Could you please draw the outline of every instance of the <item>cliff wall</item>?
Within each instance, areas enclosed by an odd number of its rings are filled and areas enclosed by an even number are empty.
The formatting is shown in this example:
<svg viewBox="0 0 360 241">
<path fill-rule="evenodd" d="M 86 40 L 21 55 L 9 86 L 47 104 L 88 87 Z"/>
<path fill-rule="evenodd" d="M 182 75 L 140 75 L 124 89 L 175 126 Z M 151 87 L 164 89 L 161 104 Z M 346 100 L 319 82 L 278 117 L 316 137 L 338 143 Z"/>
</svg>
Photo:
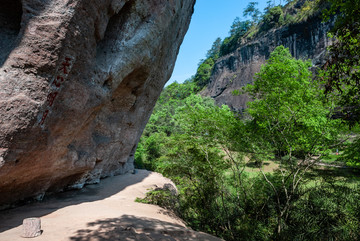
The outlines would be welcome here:
<svg viewBox="0 0 360 241">
<path fill-rule="evenodd" d="M 0 206 L 5 207 L 11 203 L 31 197 L 41 199 L 46 192 L 57 192 L 67 187 L 80 189 L 84 184 L 99 182 L 100 178 L 124 173 L 133 170 L 133 157 L 138 140 L 164 85 L 171 75 L 179 48 L 188 27 L 196 0 L 10 0 L 4 0 L 0 10 Z"/>
<path fill-rule="evenodd" d="M 244 86 L 253 82 L 253 78 L 255 73 L 259 72 L 261 67 L 269 57 L 271 52 L 278 46 L 282 45 L 288 48 L 294 57 L 305 60 L 310 59 L 314 67 L 319 66 L 325 63 L 326 53 L 326 48 L 332 41 L 327 37 L 327 33 L 333 25 L 333 20 L 326 23 L 322 22 L 319 16 L 315 16 L 303 22 L 270 30 L 241 45 L 233 52 L 218 59 L 214 66 L 208 86 L 202 91 L 202 95 L 212 97 L 218 105 L 226 104 L 232 109 L 236 111 L 240 111 L 244 110 L 249 99 L 247 95 L 241 95 L 233 96 L 232 91 L 241 89 Z"/>
</svg>

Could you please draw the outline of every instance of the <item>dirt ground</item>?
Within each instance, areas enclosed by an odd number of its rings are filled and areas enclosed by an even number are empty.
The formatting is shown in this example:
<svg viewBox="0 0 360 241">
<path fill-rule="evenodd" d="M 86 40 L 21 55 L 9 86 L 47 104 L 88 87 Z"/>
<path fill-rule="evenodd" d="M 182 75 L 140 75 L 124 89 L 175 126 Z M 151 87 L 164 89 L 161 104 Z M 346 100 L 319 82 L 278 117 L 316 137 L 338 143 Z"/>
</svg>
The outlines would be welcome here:
<svg viewBox="0 0 360 241">
<path fill-rule="evenodd" d="M 176 241 L 189 240 L 218 241 L 219 239 L 204 233 L 196 232 L 186 227 L 182 221 L 166 210 L 154 205 L 133 202 L 138 197 L 144 197 L 146 192 L 150 189 L 171 182 L 160 174 L 143 170 L 137 170 L 135 174 L 127 174 L 104 179 L 100 184 L 89 185 L 78 191 L 70 191 L 57 194 L 43 201 L 0 212 L 0 241 L 29 240 L 21 237 L 22 231 L 22 222 L 24 218 L 35 217 L 41 218 L 42 235 L 30 240 L 41 241 L 55 241 L 70 240 L 75 241 L 136 240 Z"/>
</svg>

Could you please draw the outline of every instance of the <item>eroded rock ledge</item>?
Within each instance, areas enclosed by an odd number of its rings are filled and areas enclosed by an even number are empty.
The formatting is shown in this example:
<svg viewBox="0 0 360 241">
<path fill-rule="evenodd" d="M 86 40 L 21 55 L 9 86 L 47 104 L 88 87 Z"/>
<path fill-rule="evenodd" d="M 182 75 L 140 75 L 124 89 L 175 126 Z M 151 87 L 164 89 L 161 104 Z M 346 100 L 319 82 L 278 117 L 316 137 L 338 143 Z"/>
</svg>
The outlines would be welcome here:
<svg viewBox="0 0 360 241">
<path fill-rule="evenodd" d="M 21 0 L 5 0 L 0 11 L 0 206 L 31 197 L 40 197 L 46 192 L 55 192 L 67 187 L 81 187 L 87 183 L 95 183 L 104 177 L 124 173 L 133 169 L 133 157 L 139 137 L 151 113 L 153 107 L 164 85 L 171 75 L 179 48 L 189 24 L 195 0 Z"/>
</svg>

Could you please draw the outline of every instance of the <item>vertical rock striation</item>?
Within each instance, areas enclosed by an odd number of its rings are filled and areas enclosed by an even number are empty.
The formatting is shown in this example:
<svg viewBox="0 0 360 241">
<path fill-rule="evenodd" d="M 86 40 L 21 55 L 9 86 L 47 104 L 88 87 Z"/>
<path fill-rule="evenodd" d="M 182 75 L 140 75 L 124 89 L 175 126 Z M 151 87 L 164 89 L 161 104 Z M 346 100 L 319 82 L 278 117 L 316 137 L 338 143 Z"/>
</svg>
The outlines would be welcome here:
<svg viewBox="0 0 360 241">
<path fill-rule="evenodd" d="M 102 177 L 121 174 L 133 169 L 133 157 L 138 140 L 156 101 L 164 85 L 171 75 L 179 48 L 188 27 L 196 0 L 23 0 L 5 0 L 0 9 L 0 200 L 0 206 L 31 197 L 41 198 L 45 192 L 55 192 L 67 187 L 79 188 L 88 183 L 97 183 Z"/>
<path fill-rule="evenodd" d="M 333 24 L 333 20 L 327 23 L 323 23 L 320 17 L 314 17 L 304 22 L 271 30 L 264 34 L 253 39 L 241 45 L 232 53 L 222 57 L 216 61 L 210 80 L 210 83 L 204 91 L 202 91 L 202 95 L 209 96 L 215 99 L 215 102 L 219 105 L 225 104 L 230 106 L 230 108 L 236 111 L 240 111 L 244 110 L 249 99 L 248 95 L 243 95 L 233 96 L 232 91 L 241 89 L 244 86 L 253 82 L 254 74 L 260 71 L 261 65 L 265 63 L 271 53 L 277 46 L 282 45 L 288 48 L 293 56 L 299 59 L 311 59 L 314 66 L 319 66 L 325 63 L 326 55 L 326 48 L 330 43 L 327 34 Z"/>
</svg>

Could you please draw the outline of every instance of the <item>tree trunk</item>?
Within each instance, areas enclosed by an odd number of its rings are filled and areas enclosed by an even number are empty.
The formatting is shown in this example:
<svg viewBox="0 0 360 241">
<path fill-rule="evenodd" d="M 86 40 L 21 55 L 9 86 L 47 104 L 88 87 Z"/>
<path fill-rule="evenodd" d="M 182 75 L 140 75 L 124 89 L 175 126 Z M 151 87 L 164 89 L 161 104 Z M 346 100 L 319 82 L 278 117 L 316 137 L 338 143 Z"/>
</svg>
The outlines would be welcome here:
<svg viewBox="0 0 360 241">
<path fill-rule="evenodd" d="M 23 233 L 22 237 L 27 238 L 31 238 L 39 236 L 42 233 L 41 228 L 41 222 L 40 218 L 27 218 L 23 220 Z"/>
<path fill-rule="evenodd" d="M 281 229 L 281 217 L 279 214 L 278 219 L 277 230 L 277 234 L 279 238 L 280 237 Z"/>
</svg>

